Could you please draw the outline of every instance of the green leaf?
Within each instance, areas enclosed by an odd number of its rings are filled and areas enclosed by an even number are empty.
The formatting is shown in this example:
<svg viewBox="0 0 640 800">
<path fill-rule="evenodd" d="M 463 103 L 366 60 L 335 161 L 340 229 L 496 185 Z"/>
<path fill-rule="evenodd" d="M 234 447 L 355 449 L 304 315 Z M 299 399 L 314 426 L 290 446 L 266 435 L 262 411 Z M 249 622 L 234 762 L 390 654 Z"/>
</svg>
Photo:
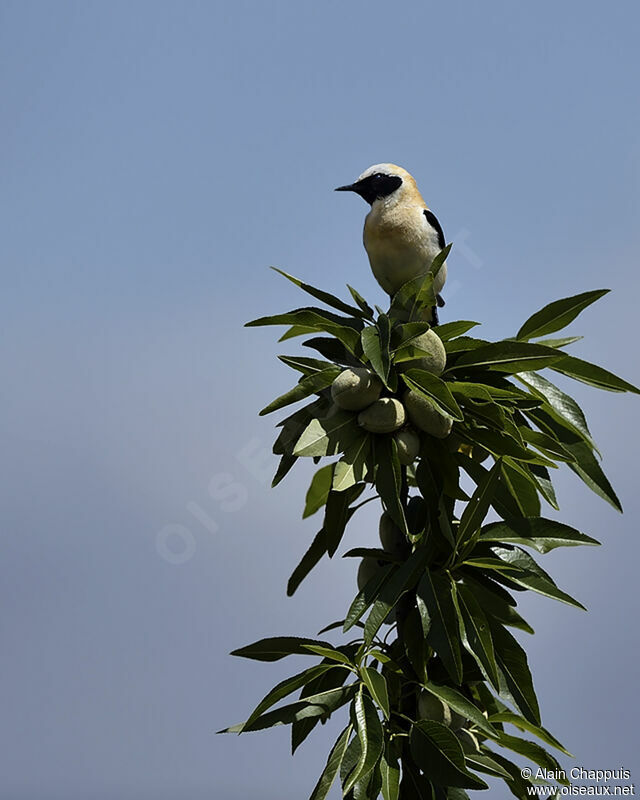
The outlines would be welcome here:
<svg viewBox="0 0 640 800">
<path fill-rule="evenodd" d="M 336 668 L 331 665 L 318 665 L 305 670 L 297 674 L 282 681 L 269 692 L 258 705 L 248 718 L 244 725 L 245 728 L 250 729 L 252 724 L 266 711 L 282 699 L 323 674 L 330 669 Z"/>
<path fill-rule="evenodd" d="M 371 699 L 360 690 L 355 699 L 355 715 L 357 723 L 357 729 L 360 746 L 360 754 L 357 764 L 348 778 L 343 788 L 343 793 L 347 794 L 356 782 L 362 781 L 372 772 L 384 749 L 384 738 L 383 729 Z"/>
<path fill-rule="evenodd" d="M 464 646 L 477 662 L 480 668 L 497 691 L 499 691 L 499 681 L 491 632 L 485 613 L 469 588 L 460 583 L 457 587 L 457 599 L 461 617 L 463 636 L 462 640 Z"/>
<path fill-rule="evenodd" d="M 523 515 L 521 510 L 507 489 L 499 482 L 495 496 L 492 501 L 492 506 L 500 516 L 506 519 L 511 517 Z M 477 485 L 481 482 L 488 472 L 484 467 L 473 459 L 461 453 L 456 453 L 456 458 L 458 462 Z"/>
<path fill-rule="evenodd" d="M 622 513 L 622 507 L 618 497 L 602 469 L 588 446 L 580 441 L 566 445 L 575 457 L 575 462 L 568 465 L 583 481 L 587 486 L 599 496 L 608 502 L 618 511 Z"/>
<path fill-rule="evenodd" d="M 540 725 L 540 712 L 525 652 L 514 637 L 501 625 L 489 618 L 500 680 L 500 695 L 513 702 L 516 707 L 520 710 L 526 719 L 536 725 Z"/>
<path fill-rule="evenodd" d="M 352 297 L 362 311 L 364 316 L 372 321 L 374 318 L 374 311 L 359 292 L 347 283 L 347 287 Z"/>
<path fill-rule="evenodd" d="M 298 459 L 294 456 L 286 454 L 282 455 L 277 469 L 272 480 L 271 488 L 275 488 L 288 473 Z"/>
<path fill-rule="evenodd" d="M 400 773 L 400 769 L 397 757 L 393 751 L 392 745 L 388 742 L 380 762 L 380 766 L 382 779 L 382 790 L 383 800 L 399 800 Z"/>
<path fill-rule="evenodd" d="M 583 310 L 609 292 L 608 288 L 587 292 L 555 301 L 547 305 L 530 317 L 522 326 L 518 332 L 517 339 L 528 339 L 550 334 L 560 330 L 572 322 Z"/>
<path fill-rule="evenodd" d="M 293 325 L 278 339 L 278 343 L 284 341 L 304 335 L 316 332 L 316 328 L 312 326 L 297 325 Z"/>
<path fill-rule="evenodd" d="M 547 409 L 559 423 L 574 432 L 595 448 L 584 414 L 576 401 L 545 378 L 533 372 L 524 372 L 516 375 L 517 380 L 526 385 L 536 396 L 545 401 Z"/>
<path fill-rule="evenodd" d="M 303 342 L 303 346 L 308 347 L 315 350 L 333 362 L 350 367 L 362 367 L 362 362 L 349 351 L 342 342 L 335 338 L 331 337 L 321 337 L 314 337 Z"/>
<path fill-rule="evenodd" d="M 466 381 L 451 381 L 446 383 L 453 395 L 465 399 L 467 398 L 486 403 L 495 402 L 505 405 L 521 405 L 523 402 L 531 400 L 531 395 L 515 387 L 509 390 L 485 384 Z M 541 401 L 536 401 L 534 397 L 533 405 L 539 405 Z"/>
<path fill-rule="evenodd" d="M 558 776 L 557 780 L 565 785 L 569 785 L 569 781 L 565 778 L 561 777 L 562 768 L 558 761 L 548 753 L 539 745 L 531 741 L 507 734 L 501 731 L 493 738 L 500 746 L 524 756 L 546 770 L 552 771 Z"/>
<path fill-rule="evenodd" d="M 275 271 L 312 296 L 330 306 L 349 315 L 357 317 L 362 317 L 363 313 L 360 309 L 343 302 L 338 298 L 322 290 L 316 288 L 291 275 L 276 267 L 270 267 Z"/>
<path fill-rule="evenodd" d="M 376 572 L 369 581 L 365 584 L 352 603 L 345 619 L 343 632 L 347 632 L 351 628 L 358 622 L 366 611 L 375 601 L 381 588 L 389 576 L 396 568 L 394 564 L 388 564 Z"/>
<path fill-rule="evenodd" d="M 363 431 L 359 427 L 353 414 L 345 411 L 340 411 L 322 419 L 316 418 L 312 419 L 301 434 L 293 450 L 293 455 L 307 457 L 330 456 L 343 452 L 354 440 L 359 439 Z"/>
<path fill-rule="evenodd" d="M 531 733 L 547 744 L 561 751 L 570 757 L 574 756 L 546 729 L 533 723 L 519 715 L 509 711 L 502 711 L 489 716 L 489 721 L 499 723 L 509 723 L 524 731 Z"/>
<path fill-rule="evenodd" d="M 520 800 L 528 800 L 536 795 L 533 794 L 534 786 L 530 781 L 522 777 L 522 772 L 520 767 L 499 754 L 487 751 L 491 753 L 491 757 L 495 761 L 509 773 L 510 779 L 505 782 L 513 795 Z"/>
<path fill-rule="evenodd" d="M 465 585 L 469 586 L 474 596 L 486 612 L 502 623 L 529 633 L 533 635 L 534 629 L 514 610 L 515 600 L 512 606 L 503 595 L 504 590 L 488 579 L 485 583 L 476 581 L 466 573 L 463 580 Z"/>
<path fill-rule="evenodd" d="M 378 373 L 385 384 L 388 383 L 391 360 L 390 350 L 391 330 L 391 323 L 389 317 L 385 314 L 380 314 L 376 324 L 379 335 L 380 363 L 381 373 Z"/>
<path fill-rule="evenodd" d="M 291 356 L 279 355 L 278 359 L 288 366 L 302 373 L 306 376 L 314 374 L 328 368 L 335 367 L 332 363 L 328 361 L 300 356 Z"/>
<path fill-rule="evenodd" d="M 323 717 L 329 715 L 334 711 L 351 700 L 355 692 L 356 684 L 351 684 L 345 687 L 340 687 L 313 695 L 261 715 L 250 726 L 243 724 L 230 728 L 223 732 L 247 732 L 261 730 L 278 725 L 292 724 L 308 718 Z"/>
<path fill-rule="evenodd" d="M 347 678 L 351 673 L 344 669 L 333 669 L 326 672 L 305 686 L 301 691 L 300 696 L 300 700 L 342 686 Z M 293 722 L 291 728 L 291 751 L 293 755 L 297 749 L 306 739 L 317 725 L 321 721 L 326 719 L 326 717 L 307 717 L 298 721 Z"/>
<path fill-rule="evenodd" d="M 359 347 L 360 337 L 359 333 L 362 327 L 362 321 L 346 317 L 342 317 L 318 308 L 309 307 L 270 316 L 259 318 L 246 323 L 244 327 L 255 327 L 273 325 L 289 325 L 304 329 L 302 332 L 322 331 L 331 334 L 341 341 L 354 354 Z"/>
<path fill-rule="evenodd" d="M 510 374 L 518 373 L 527 370 L 537 370 L 554 364 L 567 356 L 551 348 L 532 343 L 504 340 L 499 342 L 487 344 L 463 355 L 446 371 L 454 371 L 484 368 Z"/>
<path fill-rule="evenodd" d="M 327 551 L 330 558 L 334 555 L 340 544 L 347 524 L 354 511 L 350 506 L 360 495 L 364 489 L 364 484 L 359 484 L 342 491 L 330 491 L 327 500 L 323 528 L 325 532 Z"/>
<path fill-rule="evenodd" d="M 408 388 L 412 389 L 421 395 L 425 395 L 430 399 L 434 401 L 440 411 L 458 421 L 463 421 L 463 416 L 462 411 L 450 391 L 446 383 L 442 380 L 428 371 L 419 369 L 411 369 L 403 374 L 403 378 Z"/>
<path fill-rule="evenodd" d="M 461 746 L 456 737 L 447 727 L 437 722 L 429 720 L 423 720 L 411 726 L 410 743 L 411 753 L 417 766 L 424 770 L 432 781 L 442 786 L 454 786 L 473 789 L 485 789 L 489 786 L 482 780 L 468 771 L 465 766 L 465 758 Z"/>
<path fill-rule="evenodd" d="M 520 568 L 521 572 L 509 572 L 508 580 L 538 593 L 584 610 L 586 610 L 584 606 L 569 595 L 558 588 L 553 580 L 535 561 L 529 554 L 517 547 L 499 547 L 495 546 L 490 549 L 504 563 Z"/>
<path fill-rule="evenodd" d="M 409 322 L 411 323 L 399 324 L 392 329 L 391 341 L 392 347 L 397 356 L 398 351 L 404 348 L 416 339 L 432 328 L 431 324 L 427 322 Z M 398 361 L 397 357 L 394 360 Z"/>
<path fill-rule="evenodd" d="M 640 394 L 640 390 L 632 384 L 603 368 L 586 361 L 573 357 L 565 355 L 561 360 L 551 366 L 557 372 L 597 388 L 615 392 L 629 392 Z"/>
<path fill-rule="evenodd" d="M 332 488 L 335 491 L 340 492 L 364 480 L 368 474 L 367 459 L 371 446 L 371 434 L 363 432 L 360 438 L 351 443 L 345 450 L 344 455 L 335 465 Z"/>
<path fill-rule="evenodd" d="M 353 728 L 354 727 L 350 724 L 341 732 L 330 753 L 325 767 L 310 797 L 310 800 L 325 800 L 337 775 L 346 751 Z"/>
<path fill-rule="evenodd" d="M 447 341 L 443 341 L 448 356 L 452 356 L 454 357 L 459 353 L 471 351 L 489 344 L 487 340 L 477 338 L 468 336 L 460 336 Z"/>
<path fill-rule="evenodd" d="M 320 640 L 298 637 L 271 637 L 262 639 L 244 647 L 232 651 L 230 655 L 267 662 L 276 661 L 290 655 L 309 655 L 309 651 L 304 646 L 310 644 L 331 647 L 331 644 Z"/>
<path fill-rule="evenodd" d="M 401 467 L 398 457 L 397 445 L 393 437 L 377 436 L 374 441 L 374 458 L 377 465 L 375 484 L 385 509 L 400 529 L 407 535 L 408 531 L 403 506 L 400 498 L 401 482 Z"/>
<path fill-rule="evenodd" d="M 444 342 L 448 341 L 465 333 L 481 323 L 470 321 L 462 320 L 460 321 L 453 321 L 448 323 L 444 323 L 438 326 L 438 337 Z"/>
<path fill-rule="evenodd" d="M 435 257 L 428 272 L 418 276 L 402 285 L 393 297 L 391 305 L 391 311 L 409 311 L 409 321 L 414 320 L 422 309 L 436 306 L 436 300 L 433 285 L 434 279 L 443 265 L 453 245 L 449 244 Z"/>
<path fill-rule="evenodd" d="M 365 666 L 360 669 L 361 676 L 374 701 L 382 711 L 386 719 L 389 719 L 390 715 L 389 698 L 386 680 L 383 675 L 372 667 Z"/>
<path fill-rule="evenodd" d="M 391 610 L 403 594 L 414 586 L 420 574 L 424 569 L 425 555 L 424 550 L 417 550 L 409 556 L 404 563 L 393 571 L 383 585 L 365 623 L 364 638 L 366 645 L 370 645 L 379 629 Z"/>
<path fill-rule="evenodd" d="M 470 753 L 466 752 L 465 755 L 467 765 L 476 770 L 495 777 L 499 777 L 505 779 L 509 779 L 510 775 L 507 771 L 489 756 L 483 753 L 472 752 Z"/>
<path fill-rule="evenodd" d="M 600 545 L 598 541 L 565 524 L 542 517 L 532 517 L 530 518 L 513 519 L 508 522 L 494 522 L 484 526 L 480 537 L 481 541 L 504 542 L 532 547 L 539 552 L 544 554 L 558 547 L 584 545 Z"/>
<path fill-rule="evenodd" d="M 551 436 L 532 429 L 526 426 L 519 426 L 519 430 L 524 440 L 548 457 L 552 459 L 570 462 L 575 461 L 575 456 L 556 439 Z"/>
<path fill-rule="evenodd" d="M 363 329 L 361 333 L 361 343 L 364 354 L 370 362 L 371 366 L 376 373 L 385 383 L 388 376 L 388 370 L 385 370 L 378 328 L 374 326 L 368 326 Z"/>
<path fill-rule="evenodd" d="M 474 533 L 482 524 L 491 504 L 502 470 L 502 460 L 497 460 L 492 468 L 478 485 L 466 506 L 460 520 L 457 537 L 460 549 L 462 549 Z"/>
<path fill-rule="evenodd" d="M 503 480 L 504 486 L 513 499 L 518 508 L 521 516 L 538 516 L 541 510 L 537 484 L 535 484 L 529 474 L 519 469 L 517 463 L 513 462 L 509 459 L 505 459 L 503 463 Z"/>
<path fill-rule="evenodd" d="M 574 343 L 583 339 L 585 337 L 579 336 L 574 336 L 572 337 L 541 339 L 537 343 L 550 347 L 561 348 Z"/>
<path fill-rule="evenodd" d="M 451 687 L 434 683 L 430 681 L 422 685 L 427 691 L 437 697 L 445 703 L 452 709 L 465 718 L 469 720 L 480 729 L 489 735 L 496 735 L 496 729 L 489 723 L 485 717 L 477 707 L 463 695 L 458 691 Z"/>
<path fill-rule="evenodd" d="M 325 504 L 331 488 L 333 479 L 334 464 L 329 464 L 320 468 L 314 475 L 306 495 L 303 516 L 303 520 L 313 515 Z"/>
<path fill-rule="evenodd" d="M 417 601 L 428 643 L 435 649 L 452 679 L 457 685 L 462 682 L 462 667 L 457 616 L 453 596 L 453 583 L 449 577 L 426 570 L 417 588 Z"/>
<path fill-rule="evenodd" d="M 302 581 L 316 565 L 327 551 L 326 538 L 325 532 L 323 527 L 316 535 L 311 545 L 290 577 L 287 586 L 287 595 L 292 597 Z"/>
<path fill-rule="evenodd" d="M 315 654 L 322 656 L 323 658 L 331 660 L 347 666 L 353 666 L 353 662 L 342 652 L 332 647 L 326 647 L 318 645 L 304 645 L 305 649 Z"/>
</svg>

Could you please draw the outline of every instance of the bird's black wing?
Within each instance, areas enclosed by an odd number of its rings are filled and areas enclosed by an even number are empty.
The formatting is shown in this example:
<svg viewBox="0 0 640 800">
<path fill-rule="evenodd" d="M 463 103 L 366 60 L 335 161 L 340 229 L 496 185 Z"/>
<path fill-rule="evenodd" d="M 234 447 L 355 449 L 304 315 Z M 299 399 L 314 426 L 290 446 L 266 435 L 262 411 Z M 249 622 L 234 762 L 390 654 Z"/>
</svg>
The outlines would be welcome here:
<svg viewBox="0 0 640 800">
<path fill-rule="evenodd" d="M 438 237 L 438 244 L 441 250 L 446 246 L 445 238 L 443 230 L 438 220 L 434 214 L 428 209 L 424 209 L 424 214 L 428 222 L 434 229 L 437 233 Z"/>
</svg>

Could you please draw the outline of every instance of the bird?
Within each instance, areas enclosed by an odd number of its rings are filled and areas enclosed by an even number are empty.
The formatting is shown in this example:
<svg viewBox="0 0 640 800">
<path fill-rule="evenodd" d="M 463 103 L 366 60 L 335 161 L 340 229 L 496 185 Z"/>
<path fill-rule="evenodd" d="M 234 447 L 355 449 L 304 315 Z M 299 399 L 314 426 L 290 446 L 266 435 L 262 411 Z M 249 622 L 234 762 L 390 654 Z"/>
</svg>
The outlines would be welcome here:
<svg viewBox="0 0 640 800">
<path fill-rule="evenodd" d="M 365 219 L 363 235 L 363 241 L 374 276 L 385 292 L 392 296 L 408 281 L 427 273 L 435 257 L 445 246 L 445 237 L 441 226 L 436 216 L 427 206 L 412 175 L 403 168 L 391 163 L 380 163 L 369 167 L 351 184 L 337 187 L 335 191 L 351 191 L 361 196 L 371 207 Z M 446 261 L 436 276 L 434 283 L 437 305 L 431 312 L 431 324 L 438 324 L 437 307 L 445 306 L 441 293 L 446 280 L 447 268 Z"/>
</svg>

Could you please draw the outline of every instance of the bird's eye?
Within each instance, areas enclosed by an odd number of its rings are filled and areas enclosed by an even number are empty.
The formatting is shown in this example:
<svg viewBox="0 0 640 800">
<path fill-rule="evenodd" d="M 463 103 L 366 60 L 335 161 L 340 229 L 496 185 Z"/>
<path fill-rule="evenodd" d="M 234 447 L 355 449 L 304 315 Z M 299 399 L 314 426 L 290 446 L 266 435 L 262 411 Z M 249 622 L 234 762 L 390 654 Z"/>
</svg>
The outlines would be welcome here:
<svg viewBox="0 0 640 800">
<path fill-rule="evenodd" d="M 381 173 L 376 173 L 374 176 L 374 178 L 382 178 L 385 176 Z"/>
</svg>

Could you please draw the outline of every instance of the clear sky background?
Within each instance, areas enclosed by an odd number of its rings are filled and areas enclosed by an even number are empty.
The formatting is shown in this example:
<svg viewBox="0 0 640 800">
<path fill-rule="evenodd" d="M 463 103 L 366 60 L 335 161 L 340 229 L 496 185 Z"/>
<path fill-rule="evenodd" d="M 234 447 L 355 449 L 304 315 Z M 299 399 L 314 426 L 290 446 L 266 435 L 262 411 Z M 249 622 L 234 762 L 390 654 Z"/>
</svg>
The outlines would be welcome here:
<svg viewBox="0 0 640 800">
<path fill-rule="evenodd" d="M 357 197 L 332 193 L 373 163 L 390 160 L 411 170 L 454 246 L 443 319 L 480 319 L 487 337 L 511 336 L 528 315 L 553 299 L 598 287 L 614 290 L 572 327 L 587 337 L 573 351 L 638 382 L 639 211 L 638 5 L 632 2 L 347 2 L 0 2 L 2 387 L 0 391 L 2 556 L 0 563 L 0 795 L 3 800 L 174 800 L 296 800 L 309 796 L 336 728 L 323 728 L 290 759 L 287 730 L 217 738 L 213 731 L 243 719 L 262 694 L 297 664 L 262 665 L 228 657 L 228 651 L 268 634 L 310 634 L 343 615 L 354 591 L 354 562 L 324 563 L 291 601 L 285 597 L 285 582 L 319 524 L 299 519 L 310 470 L 304 468 L 270 491 L 272 418 L 258 419 L 256 411 L 293 381 L 274 355 L 298 350 L 297 342 L 276 345 L 277 330 L 244 330 L 244 320 L 306 303 L 303 295 L 266 268 L 272 263 L 339 294 L 348 280 L 373 302 L 384 303 L 360 243 L 365 204 Z M 538 633 L 526 639 L 546 725 L 577 755 L 571 766 L 634 769 L 639 784 L 638 734 L 638 399 L 575 386 L 571 389 L 586 410 L 626 512 L 621 517 L 568 473 L 557 478 L 562 518 L 603 541 L 603 547 L 552 553 L 543 560 L 561 585 L 588 605 L 588 615 L 536 596 L 520 604 Z M 376 515 L 362 513 L 349 536 L 350 547 L 374 541 Z"/>
</svg>

